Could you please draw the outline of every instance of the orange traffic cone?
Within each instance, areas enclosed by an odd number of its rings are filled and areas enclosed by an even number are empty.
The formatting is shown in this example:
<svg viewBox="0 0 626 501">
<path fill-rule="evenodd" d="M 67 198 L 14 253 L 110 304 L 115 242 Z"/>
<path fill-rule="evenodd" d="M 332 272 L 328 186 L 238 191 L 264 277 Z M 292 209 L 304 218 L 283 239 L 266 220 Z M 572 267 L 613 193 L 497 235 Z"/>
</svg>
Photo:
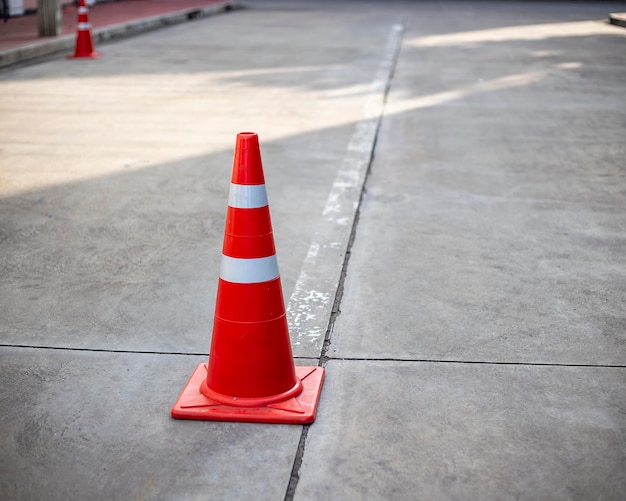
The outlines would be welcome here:
<svg viewBox="0 0 626 501">
<path fill-rule="evenodd" d="M 304 424 L 314 421 L 324 375 L 324 368 L 294 366 L 275 248 L 257 134 L 253 133 L 238 133 L 231 180 L 209 362 L 198 365 L 171 412 L 174 418 L 206 420 Z"/>
<path fill-rule="evenodd" d="M 81 0 L 78 9 L 78 19 L 77 34 L 75 48 L 75 54 L 66 56 L 69 58 L 98 58 L 102 56 L 102 54 L 94 51 L 91 30 L 91 25 L 88 18 L 88 9 L 85 3 L 85 0 Z"/>
</svg>

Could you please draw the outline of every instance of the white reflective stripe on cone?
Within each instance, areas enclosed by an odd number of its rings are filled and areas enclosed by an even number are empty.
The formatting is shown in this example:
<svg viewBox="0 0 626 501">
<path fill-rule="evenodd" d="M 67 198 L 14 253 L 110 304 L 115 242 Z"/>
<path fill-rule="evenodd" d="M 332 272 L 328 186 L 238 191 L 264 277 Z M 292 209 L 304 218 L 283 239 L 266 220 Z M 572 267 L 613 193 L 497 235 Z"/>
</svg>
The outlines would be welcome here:
<svg viewBox="0 0 626 501">
<path fill-rule="evenodd" d="M 88 12 L 88 8 L 86 7 L 79 7 L 78 12 L 80 14 L 87 14 Z"/>
<path fill-rule="evenodd" d="M 91 27 L 90 23 L 78 23 L 78 30 L 87 30 L 91 29 Z"/>
<path fill-rule="evenodd" d="M 262 258 L 233 258 L 222 254 L 220 273 L 220 278 L 226 281 L 234 283 L 260 283 L 272 280 L 278 277 L 279 273 L 276 255 Z"/>
<path fill-rule="evenodd" d="M 243 185 L 231 183 L 230 188 L 228 206 L 235 208 L 260 208 L 268 205 L 266 189 L 265 184 L 257 185 Z"/>
</svg>

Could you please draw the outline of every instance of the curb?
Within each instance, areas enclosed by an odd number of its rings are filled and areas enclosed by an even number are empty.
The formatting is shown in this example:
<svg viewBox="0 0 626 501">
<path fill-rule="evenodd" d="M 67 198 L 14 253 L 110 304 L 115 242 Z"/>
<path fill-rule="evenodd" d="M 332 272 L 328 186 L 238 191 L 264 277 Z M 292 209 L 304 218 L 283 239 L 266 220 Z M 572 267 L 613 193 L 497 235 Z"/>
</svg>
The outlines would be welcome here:
<svg viewBox="0 0 626 501">
<path fill-rule="evenodd" d="M 95 44 L 111 40 L 134 36 L 149 31 L 229 11 L 239 7 L 237 0 L 225 0 L 221 2 L 203 7 L 195 7 L 107 26 L 92 30 L 92 37 Z M 11 65 L 64 51 L 64 52 L 73 50 L 76 37 L 76 33 L 69 35 L 63 35 L 56 38 L 0 52 L 0 69 Z"/>
<path fill-rule="evenodd" d="M 620 13 L 613 13 L 609 14 L 609 23 L 617 26 L 626 27 L 626 12 L 622 12 Z"/>
</svg>

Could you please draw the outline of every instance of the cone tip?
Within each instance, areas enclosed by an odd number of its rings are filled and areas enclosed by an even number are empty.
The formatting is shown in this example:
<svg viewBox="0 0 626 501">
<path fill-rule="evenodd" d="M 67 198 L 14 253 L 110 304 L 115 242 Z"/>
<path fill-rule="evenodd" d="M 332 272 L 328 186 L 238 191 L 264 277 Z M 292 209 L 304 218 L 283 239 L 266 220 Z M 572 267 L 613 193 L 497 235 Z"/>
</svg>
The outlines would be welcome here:
<svg viewBox="0 0 626 501">
<path fill-rule="evenodd" d="M 231 182 L 235 184 L 250 185 L 256 185 L 265 183 L 262 165 L 258 135 L 253 132 L 242 132 L 237 134 L 235 153 Z"/>
<path fill-rule="evenodd" d="M 241 132 L 237 134 L 237 149 L 258 149 L 259 147 L 258 134 L 253 132 Z"/>
</svg>

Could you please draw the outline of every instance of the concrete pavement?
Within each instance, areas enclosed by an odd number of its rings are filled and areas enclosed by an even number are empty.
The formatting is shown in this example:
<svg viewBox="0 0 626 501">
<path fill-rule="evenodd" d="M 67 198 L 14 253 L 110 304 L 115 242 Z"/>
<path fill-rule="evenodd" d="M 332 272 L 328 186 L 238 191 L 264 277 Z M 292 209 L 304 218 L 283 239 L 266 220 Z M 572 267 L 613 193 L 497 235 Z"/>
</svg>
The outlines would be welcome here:
<svg viewBox="0 0 626 501">
<path fill-rule="evenodd" d="M 466 3 L 439 10 L 416 7 L 405 19 L 406 29 L 363 200 L 340 305 L 327 352 L 328 383 L 319 409 L 323 418 L 310 428 L 296 499 L 620 499 L 626 491 L 625 425 L 626 257 L 624 243 L 626 196 L 624 179 L 626 97 L 623 32 L 584 16 L 562 4 L 516 4 Z"/>
<path fill-rule="evenodd" d="M 393 20 L 370 27 L 371 13 L 346 12 L 347 18 L 299 5 L 265 5 L 107 44 L 105 57 L 96 61 L 55 60 L 2 73 L 2 250 L 1 254 L 2 422 L 0 493 L 8 499 L 133 499 L 280 498 L 286 495 L 303 427 L 184 422 L 170 419 L 169 411 L 195 367 L 208 353 L 235 134 L 247 129 L 259 132 L 282 280 L 287 303 L 298 282 L 303 299 L 290 304 L 296 312 L 308 311 L 307 324 L 320 346 L 329 319 L 318 316 L 312 327 L 313 303 L 330 308 L 346 249 L 315 234 L 328 221 L 349 232 L 356 207 L 328 197 L 351 191 L 358 199 L 365 168 L 361 159 L 373 145 L 373 136 L 353 140 L 356 131 L 372 133 L 365 103 L 382 100 L 384 88 L 372 87 L 381 68 L 388 69 L 386 44 Z M 337 276 L 325 291 L 300 276 L 304 261 L 314 277 L 318 275 L 311 248 L 325 255 L 324 270 L 333 269 Z M 362 28 L 346 33 L 346 20 Z M 310 365 L 318 362 L 299 357 L 297 363 Z M 361 176 L 343 180 L 343 171 Z"/>
<path fill-rule="evenodd" d="M 94 62 L 55 60 L 0 73 L 0 319 L 0 498 L 20 499 L 620 499 L 624 491 L 626 411 L 624 201 L 624 30 L 603 21 L 616 4 L 509 2 L 330 2 L 258 1 L 239 11 L 107 44 L 105 58 Z M 296 364 L 325 364 L 327 375 L 315 424 L 303 426 L 173 421 L 168 412 L 192 371 L 208 351 L 235 133 L 244 130 L 258 131 Z"/>
</svg>

